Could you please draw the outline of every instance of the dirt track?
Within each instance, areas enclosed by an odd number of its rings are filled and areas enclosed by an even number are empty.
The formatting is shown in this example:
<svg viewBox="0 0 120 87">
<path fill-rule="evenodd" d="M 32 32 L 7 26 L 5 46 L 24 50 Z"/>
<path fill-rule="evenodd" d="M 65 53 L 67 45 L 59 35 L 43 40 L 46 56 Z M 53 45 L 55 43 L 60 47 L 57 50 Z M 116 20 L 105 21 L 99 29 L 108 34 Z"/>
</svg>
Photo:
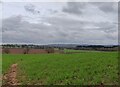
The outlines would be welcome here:
<svg viewBox="0 0 120 87">
<path fill-rule="evenodd" d="M 16 63 L 17 64 L 12 64 L 10 68 L 7 73 L 3 76 L 3 80 L 5 81 L 5 85 L 18 85 L 17 74 L 18 64 Z"/>
</svg>

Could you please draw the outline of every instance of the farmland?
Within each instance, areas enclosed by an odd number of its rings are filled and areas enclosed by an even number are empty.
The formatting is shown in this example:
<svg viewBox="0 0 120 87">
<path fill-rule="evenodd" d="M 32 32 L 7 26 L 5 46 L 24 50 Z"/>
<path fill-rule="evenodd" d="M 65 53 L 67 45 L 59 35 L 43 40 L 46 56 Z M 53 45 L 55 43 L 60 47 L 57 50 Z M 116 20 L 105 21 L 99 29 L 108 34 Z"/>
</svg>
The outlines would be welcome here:
<svg viewBox="0 0 120 87">
<path fill-rule="evenodd" d="M 98 85 L 102 83 L 106 85 L 113 85 L 118 84 L 118 53 L 116 52 L 101 52 L 91 51 L 93 52 L 87 51 L 80 51 L 79 53 L 69 54 L 46 54 L 3 54 L 2 58 L 3 64 L 3 74 L 6 73 L 11 65 L 17 63 L 18 65 L 18 73 L 17 78 L 21 84 L 40 85 L 50 85 L 54 84 L 61 85 L 66 85 L 70 84 L 75 85 Z"/>
</svg>

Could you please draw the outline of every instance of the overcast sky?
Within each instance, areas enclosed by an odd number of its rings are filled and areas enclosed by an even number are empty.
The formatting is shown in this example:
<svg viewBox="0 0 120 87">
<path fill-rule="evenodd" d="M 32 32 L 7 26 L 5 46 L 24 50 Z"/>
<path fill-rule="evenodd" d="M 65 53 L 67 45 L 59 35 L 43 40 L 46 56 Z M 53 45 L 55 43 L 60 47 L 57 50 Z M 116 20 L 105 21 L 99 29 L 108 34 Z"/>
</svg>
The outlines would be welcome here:
<svg viewBox="0 0 120 87">
<path fill-rule="evenodd" d="M 88 2 L 90 3 L 84 2 L 48 2 L 30 3 L 25 2 L 27 3 L 19 2 L 21 3 L 13 2 L 15 3 L 10 2 L 12 3 L 3 3 L 3 13 L 2 20 L 3 24 L 2 29 L 2 33 L 3 43 L 18 43 L 39 44 L 68 44 L 66 43 L 73 44 L 100 44 L 109 45 L 118 44 L 118 16 L 117 9 L 118 11 L 118 6 L 117 2 Z"/>
</svg>

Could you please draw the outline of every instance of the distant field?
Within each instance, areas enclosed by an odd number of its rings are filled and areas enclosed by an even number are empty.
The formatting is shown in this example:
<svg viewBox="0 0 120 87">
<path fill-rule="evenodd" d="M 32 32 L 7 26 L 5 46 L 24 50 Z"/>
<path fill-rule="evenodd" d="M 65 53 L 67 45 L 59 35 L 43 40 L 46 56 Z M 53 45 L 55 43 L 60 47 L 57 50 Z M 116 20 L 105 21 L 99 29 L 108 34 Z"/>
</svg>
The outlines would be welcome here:
<svg viewBox="0 0 120 87">
<path fill-rule="evenodd" d="M 87 52 L 103 52 L 105 51 L 101 51 L 89 50 L 78 50 L 68 49 L 64 49 L 64 52 L 67 53 L 74 53 Z"/>
<path fill-rule="evenodd" d="M 104 83 L 102 84 L 109 85 L 114 84 L 118 84 L 118 59 L 118 53 L 116 52 L 80 52 L 82 53 L 70 54 L 20 54 L 22 55 L 15 54 L 17 55 L 5 54 L 3 56 L 3 73 L 7 72 L 9 68 L 12 64 L 17 63 L 19 68 L 19 72 L 18 70 L 19 75 L 17 77 L 21 84 L 40 84 L 44 85 L 48 84 L 60 84 L 58 85 L 66 84 L 85 85 L 94 85 Z M 68 51 L 67 49 L 66 51 Z"/>
</svg>

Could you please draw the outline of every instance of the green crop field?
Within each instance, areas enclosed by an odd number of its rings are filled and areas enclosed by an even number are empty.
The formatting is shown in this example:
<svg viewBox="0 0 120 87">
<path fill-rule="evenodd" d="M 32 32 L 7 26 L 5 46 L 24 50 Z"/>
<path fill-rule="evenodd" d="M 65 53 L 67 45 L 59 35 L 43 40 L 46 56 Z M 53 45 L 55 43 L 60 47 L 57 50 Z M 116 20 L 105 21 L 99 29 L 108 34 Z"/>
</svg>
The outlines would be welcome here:
<svg viewBox="0 0 120 87">
<path fill-rule="evenodd" d="M 3 54 L 2 58 L 3 64 L 3 73 L 7 72 L 9 68 L 12 64 L 17 63 L 18 65 L 18 73 L 17 77 L 20 83 L 23 84 L 33 84 L 51 85 L 53 84 L 62 85 L 70 84 L 75 85 L 98 85 L 102 83 L 106 85 L 113 85 L 118 84 L 118 53 L 116 52 L 80 52 L 82 53 L 64 54 L 18 54 L 14 55 L 10 54 Z"/>
</svg>

